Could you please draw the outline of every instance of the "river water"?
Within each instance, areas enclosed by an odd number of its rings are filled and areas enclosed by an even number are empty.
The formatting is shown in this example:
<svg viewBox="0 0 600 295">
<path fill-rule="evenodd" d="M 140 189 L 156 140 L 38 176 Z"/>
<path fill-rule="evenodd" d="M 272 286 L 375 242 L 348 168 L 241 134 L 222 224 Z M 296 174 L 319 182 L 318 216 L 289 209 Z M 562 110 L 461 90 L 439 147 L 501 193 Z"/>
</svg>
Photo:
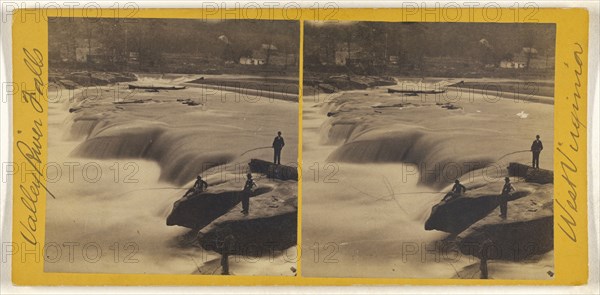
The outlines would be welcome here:
<svg viewBox="0 0 600 295">
<path fill-rule="evenodd" d="M 182 274 L 219 272 L 219 254 L 189 246 L 189 229 L 177 226 L 166 226 L 166 219 L 175 203 L 192 184 L 200 172 L 211 186 L 221 189 L 239 190 L 244 185 L 238 175 L 246 172 L 246 164 L 250 158 L 272 159 L 272 149 L 258 149 L 242 156 L 244 151 L 270 145 L 277 131 L 281 130 L 286 140 L 286 146 L 282 154 L 282 163 L 295 163 L 297 158 L 297 103 L 254 97 L 243 97 L 239 93 L 191 88 L 185 90 L 150 92 L 128 90 L 125 84 L 50 93 L 48 153 L 48 188 L 56 195 L 56 199 L 48 199 L 46 211 L 46 252 L 45 270 L 49 272 L 130 273 L 159 273 Z M 296 263 L 279 253 L 277 257 L 232 257 L 230 269 L 235 275 L 294 275 L 290 268 Z M 182 83 L 196 78 L 177 75 L 165 76 L 139 76 L 140 82 L 158 85 Z M 199 103 L 191 106 L 184 103 L 186 99 Z"/>
<path fill-rule="evenodd" d="M 548 104 L 519 103 L 509 99 L 498 99 L 491 103 L 479 94 L 464 95 L 461 99 L 451 101 L 457 109 L 442 108 L 442 104 L 448 102 L 447 97 L 462 97 L 453 90 L 443 96 L 429 95 L 408 96 L 387 93 L 386 87 L 317 96 L 304 97 L 303 106 L 302 263 L 303 276 L 316 277 L 426 278 L 479 278 L 479 259 L 461 254 L 447 242 L 451 238 L 447 232 L 425 230 L 424 226 L 433 206 L 439 202 L 456 177 L 466 184 L 483 177 L 475 172 L 486 166 L 499 167 L 497 175 L 487 175 L 491 181 L 501 181 L 508 161 L 530 162 L 530 153 L 518 153 L 502 158 L 505 154 L 518 150 L 528 149 L 536 133 L 541 134 L 546 150 L 552 150 L 553 106 Z M 548 279 L 547 271 L 552 269 L 553 253 L 551 252 L 534 261 L 518 262 L 490 261 L 490 277 L 512 279 Z M 551 170 L 552 152 L 542 154 L 542 162 Z M 526 119 L 517 116 L 522 110 L 530 116 Z M 426 89 L 434 85 L 418 85 Z"/>
</svg>

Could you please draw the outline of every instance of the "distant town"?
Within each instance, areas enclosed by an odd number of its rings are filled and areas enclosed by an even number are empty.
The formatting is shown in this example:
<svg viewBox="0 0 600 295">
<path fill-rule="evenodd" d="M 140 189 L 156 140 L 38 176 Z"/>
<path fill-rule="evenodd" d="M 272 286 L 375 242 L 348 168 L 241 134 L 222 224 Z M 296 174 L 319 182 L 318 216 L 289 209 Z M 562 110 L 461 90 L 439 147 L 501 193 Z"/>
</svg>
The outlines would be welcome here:
<svg viewBox="0 0 600 295">
<path fill-rule="evenodd" d="M 294 39 L 290 31 L 299 31 L 299 24 L 292 22 L 282 22 L 258 25 L 249 21 L 227 22 L 216 29 L 215 22 L 205 22 L 197 20 L 177 20 L 180 24 L 176 26 L 152 19 L 136 21 L 150 23 L 146 26 L 114 20 L 97 20 L 93 22 L 75 19 L 57 19 L 53 26 L 65 26 L 65 30 L 52 30 L 50 38 L 50 62 L 53 69 L 70 68 L 85 66 L 88 70 L 103 71 L 182 73 L 198 74 L 241 73 L 251 71 L 267 71 L 297 75 L 299 60 L 299 38 Z M 82 22 L 77 30 L 66 30 L 73 22 Z M 163 35 L 163 39 L 170 39 L 167 43 L 155 43 L 157 35 Z M 254 27 L 252 33 L 248 34 L 247 26 Z"/>
<path fill-rule="evenodd" d="M 465 24 L 449 26 L 442 23 L 395 23 L 349 22 L 332 25 L 307 24 L 305 38 L 305 68 L 316 72 L 329 71 L 374 75 L 384 74 L 405 76 L 422 75 L 436 75 L 450 77 L 458 76 L 465 77 L 484 74 L 494 76 L 528 75 L 541 76 L 552 75 L 554 67 L 554 31 L 545 26 L 523 28 L 516 24 L 508 24 L 500 30 L 498 25 L 479 24 L 469 27 Z"/>
</svg>

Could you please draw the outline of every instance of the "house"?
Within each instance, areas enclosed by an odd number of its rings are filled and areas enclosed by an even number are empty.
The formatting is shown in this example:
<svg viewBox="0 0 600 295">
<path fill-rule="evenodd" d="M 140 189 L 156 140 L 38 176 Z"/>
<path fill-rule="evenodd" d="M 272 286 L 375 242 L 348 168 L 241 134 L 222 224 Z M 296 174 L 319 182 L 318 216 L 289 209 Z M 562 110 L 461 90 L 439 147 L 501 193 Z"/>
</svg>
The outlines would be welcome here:
<svg viewBox="0 0 600 295">
<path fill-rule="evenodd" d="M 554 68 L 554 60 L 550 56 L 554 55 L 549 53 L 551 52 L 547 50 L 540 52 L 537 49 L 528 47 L 524 47 L 521 52 L 518 56 L 519 60 L 523 61 L 527 61 L 529 59 L 528 67 L 534 69 L 547 69 Z"/>
<path fill-rule="evenodd" d="M 104 54 L 103 50 L 102 45 L 97 39 L 76 39 L 75 56 L 75 60 L 78 62 L 91 62 L 94 60 L 99 61 Z"/>
<path fill-rule="evenodd" d="M 336 51 L 335 54 L 335 64 L 343 66 L 346 65 L 347 61 L 347 60 L 349 57 L 350 56 L 348 51 L 346 50 L 342 50 L 344 51 Z"/>
<path fill-rule="evenodd" d="M 274 45 L 262 44 L 260 48 L 252 50 L 252 53 L 248 55 L 240 57 L 239 64 L 248 65 L 264 65 L 268 63 L 270 65 L 280 66 L 297 65 L 298 61 L 298 57 L 297 54 L 280 52 Z"/>
<path fill-rule="evenodd" d="M 500 68 L 504 68 L 521 69 L 526 67 L 526 62 L 524 61 L 503 60 L 502 60 L 500 63 Z"/>
<path fill-rule="evenodd" d="M 513 55 L 513 57 L 509 59 L 505 59 L 500 62 L 500 67 L 504 68 L 523 69 L 528 67 L 532 69 L 546 69 L 553 68 L 554 64 L 553 60 L 549 59 L 548 54 L 541 56 L 536 48 L 525 47 L 518 53 Z"/>
<path fill-rule="evenodd" d="M 247 57 L 240 57 L 239 63 L 243 65 L 263 65 L 267 62 L 265 60 L 261 58 Z"/>
<path fill-rule="evenodd" d="M 278 49 L 275 45 L 271 44 L 262 44 L 261 47 L 261 49 L 266 51 L 267 50 L 277 51 Z"/>
<path fill-rule="evenodd" d="M 352 63 L 356 64 L 358 60 L 362 60 L 368 58 L 366 54 L 362 50 L 361 48 L 355 48 L 355 45 L 349 50 L 346 42 L 341 44 L 337 44 L 336 49 L 334 55 L 335 60 L 334 61 L 336 65 L 340 66 L 344 66 L 348 65 Z"/>
</svg>

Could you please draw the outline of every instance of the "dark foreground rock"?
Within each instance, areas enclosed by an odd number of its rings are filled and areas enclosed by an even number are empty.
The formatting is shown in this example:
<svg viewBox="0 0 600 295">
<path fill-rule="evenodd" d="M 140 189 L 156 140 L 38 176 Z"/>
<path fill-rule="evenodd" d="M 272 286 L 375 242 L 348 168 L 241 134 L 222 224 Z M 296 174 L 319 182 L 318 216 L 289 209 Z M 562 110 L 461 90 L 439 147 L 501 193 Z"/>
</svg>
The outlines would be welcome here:
<svg viewBox="0 0 600 295">
<path fill-rule="evenodd" d="M 499 196 L 504 182 L 499 179 L 495 182 L 480 181 L 472 183 L 474 187 L 463 196 L 453 200 L 440 202 L 432 208 L 432 212 L 424 227 L 428 230 L 433 229 L 452 233 L 451 238 L 461 253 L 481 258 L 485 256 L 489 260 L 519 261 L 530 260 L 552 250 L 554 243 L 553 185 L 552 180 L 553 172 L 541 169 L 535 169 L 519 163 L 511 163 L 508 169 L 509 175 L 514 176 L 512 183 L 516 190 L 512 193 L 508 203 L 507 218 L 500 217 Z"/>
<path fill-rule="evenodd" d="M 218 252 L 222 254 L 227 240 L 232 241 L 227 245 L 229 254 L 256 257 L 272 255 L 273 251 L 281 251 L 297 245 L 297 212 L 289 212 L 289 213 L 266 217 L 259 217 L 244 219 L 234 219 L 222 221 L 217 227 L 204 233 L 199 234 L 199 242 L 201 247 L 206 250 Z"/>
<path fill-rule="evenodd" d="M 518 261 L 529 259 L 552 250 L 554 243 L 553 232 L 553 184 L 547 184 L 540 186 L 530 195 L 508 203 L 508 216 L 505 220 L 498 215 L 499 211 L 493 212 L 484 218 L 480 220 L 458 235 L 456 241 L 462 254 L 480 257 L 482 253 L 482 248 L 488 259 Z"/>
<path fill-rule="evenodd" d="M 167 219 L 167 225 L 177 225 L 191 228 L 193 232 L 184 237 L 184 244 L 192 243 L 205 249 L 221 253 L 227 248 L 229 254 L 236 255 L 262 256 L 269 255 L 274 251 L 287 249 L 297 244 L 297 216 L 298 212 L 297 187 L 297 170 L 291 166 L 277 165 L 262 160 L 253 160 L 250 164 L 251 172 L 258 173 L 273 177 L 254 177 L 259 186 L 252 194 L 249 205 L 249 215 L 241 213 L 241 200 L 242 192 L 238 189 L 245 183 L 239 179 L 246 179 L 240 176 L 237 181 L 233 180 L 212 186 L 205 192 L 197 194 L 191 193 L 174 203 L 172 211 Z"/>
<path fill-rule="evenodd" d="M 464 195 L 455 199 L 447 201 L 443 201 L 433 207 L 430 216 L 425 224 L 425 230 L 437 230 L 452 233 L 460 233 L 479 220 L 487 216 L 490 212 L 498 207 L 498 197 L 503 185 L 503 182 L 494 182 L 482 187 L 467 191 Z M 521 198 L 531 193 L 531 190 L 518 188 L 511 196 L 512 200 Z"/>
<path fill-rule="evenodd" d="M 216 219 L 230 211 L 234 207 L 241 201 L 241 195 L 242 191 L 226 191 L 222 192 L 205 192 L 197 194 L 191 194 L 182 198 L 174 203 L 172 211 L 168 217 L 166 222 L 168 226 L 178 225 L 193 229 L 200 229 L 206 226 Z M 259 187 L 252 193 L 252 197 L 270 192 L 273 188 L 269 187 Z"/>
<path fill-rule="evenodd" d="M 269 255 L 274 251 L 287 249 L 297 244 L 297 183 L 293 181 L 282 182 L 275 180 L 277 184 L 273 190 L 250 199 L 250 211 L 248 215 L 241 214 L 239 206 L 234 208 L 205 227 L 198 231 L 198 243 L 203 249 L 222 253 L 225 246 L 225 241 L 229 241 L 229 254 L 253 256 L 262 256 Z"/>
</svg>

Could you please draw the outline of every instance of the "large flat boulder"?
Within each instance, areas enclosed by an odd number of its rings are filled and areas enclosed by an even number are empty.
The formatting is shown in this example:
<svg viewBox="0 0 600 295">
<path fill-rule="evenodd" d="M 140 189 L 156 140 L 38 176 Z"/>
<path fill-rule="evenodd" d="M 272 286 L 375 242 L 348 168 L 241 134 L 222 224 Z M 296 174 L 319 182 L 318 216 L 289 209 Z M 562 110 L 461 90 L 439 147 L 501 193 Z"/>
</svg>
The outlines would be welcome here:
<svg viewBox="0 0 600 295">
<path fill-rule="evenodd" d="M 437 230 L 455 234 L 461 232 L 479 220 L 485 217 L 492 211 L 498 207 L 498 198 L 502 189 L 503 183 L 499 181 L 487 184 L 483 186 L 468 191 L 458 198 L 447 201 L 442 201 L 433 207 L 430 215 L 425 224 L 425 230 Z M 516 199 L 521 198 L 531 193 L 531 189 L 523 187 L 517 187 L 517 191 L 511 195 L 511 199 Z"/>
<path fill-rule="evenodd" d="M 206 226 L 221 216 L 227 213 L 241 201 L 241 196 L 242 190 L 238 191 L 223 191 L 196 193 L 192 193 L 181 198 L 173 204 L 173 208 L 167 219 L 166 223 L 170 226 L 176 225 L 194 229 L 200 229 Z M 269 187 L 259 187 L 252 193 L 252 197 L 270 192 L 273 188 Z"/>
<path fill-rule="evenodd" d="M 542 184 L 553 183 L 554 178 L 553 171 L 544 169 L 536 169 L 528 165 L 523 164 L 514 162 L 510 162 L 508 168 L 508 172 L 510 176 L 514 176 L 523 178 L 527 182 L 537 183 Z"/>
<path fill-rule="evenodd" d="M 245 215 L 241 213 L 238 207 L 233 208 L 223 215 L 216 219 L 207 226 L 198 231 L 198 242 L 203 249 L 222 253 L 225 241 L 232 241 L 229 246 L 229 254 L 249 256 L 262 256 L 269 255 L 274 251 L 287 249 L 297 244 L 297 183 L 292 181 L 281 182 L 273 191 L 250 199 L 249 214 Z"/>
<path fill-rule="evenodd" d="M 521 183 L 520 186 L 528 185 L 535 190 L 527 196 L 508 203 L 508 215 L 506 219 L 499 217 L 499 210 L 491 213 L 475 223 L 456 237 L 456 241 L 463 254 L 480 257 L 482 247 L 485 247 L 488 259 L 518 261 L 529 259 L 552 250 L 554 245 L 553 232 L 553 184 L 542 185 Z"/>
<path fill-rule="evenodd" d="M 251 171 L 263 174 L 268 177 L 258 177 L 254 179 L 259 187 L 252 192 L 249 205 L 249 214 L 241 214 L 241 204 L 242 191 L 235 188 L 243 186 L 245 178 L 241 178 L 221 183 L 209 188 L 206 192 L 196 194 L 189 192 L 173 205 L 173 209 L 167 219 L 167 225 L 177 225 L 194 229 L 190 235 L 197 237 L 197 244 L 204 249 L 222 253 L 226 244 L 229 254 L 236 255 L 263 256 L 268 255 L 273 251 L 287 249 L 297 244 L 297 218 L 298 212 L 297 183 L 297 168 L 281 165 L 276 165 L 266 161 L 253 159 L 250 164 Z"/>
</svg>

